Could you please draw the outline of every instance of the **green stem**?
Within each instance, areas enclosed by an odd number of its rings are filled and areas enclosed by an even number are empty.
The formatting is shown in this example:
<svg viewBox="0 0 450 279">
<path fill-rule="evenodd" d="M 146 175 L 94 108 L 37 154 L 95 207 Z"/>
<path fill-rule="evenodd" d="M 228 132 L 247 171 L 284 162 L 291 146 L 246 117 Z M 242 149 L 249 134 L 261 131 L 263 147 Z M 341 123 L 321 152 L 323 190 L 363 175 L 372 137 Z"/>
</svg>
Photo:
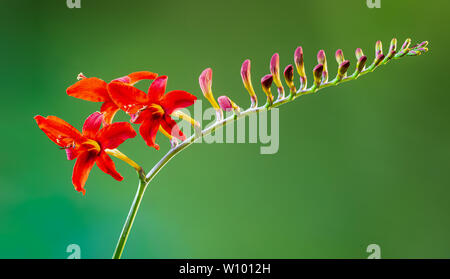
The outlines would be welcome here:
<svg viewBox="0 0 450 279">
<path fill-rule="evenodd" d="M 126 243 L 129 234 L 131 229 L 138 210 L 141 202 L 147 185 L 148 185 L 146 181 L 140 179 L 137 192 L 134 199 L 122 231 L 114 253 L 113 259 L 120 259 Z"/>
</svg>

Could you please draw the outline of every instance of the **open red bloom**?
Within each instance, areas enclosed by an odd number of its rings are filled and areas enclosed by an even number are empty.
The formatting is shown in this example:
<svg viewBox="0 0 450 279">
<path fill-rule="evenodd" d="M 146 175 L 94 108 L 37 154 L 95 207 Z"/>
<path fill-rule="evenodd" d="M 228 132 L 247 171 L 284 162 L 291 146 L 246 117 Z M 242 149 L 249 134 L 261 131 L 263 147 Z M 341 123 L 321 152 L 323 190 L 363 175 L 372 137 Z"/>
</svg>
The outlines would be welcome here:
<svg viewBox="0 0 450 279">
<path fill-rule="evenodd" d="M 106 124 L 110 124 L 114 116 L 119 109 L 119 108 L 111 99 L 107 90 L 107 82 L 95 77 L 87 78 L 81 74 L 79 76 L 80 80 L 71 86 L 66 90 L 67 94 L 73 97 L 93 102 L 102 102 L 101 111 L 104 115 L 104 120 Z M 138 82 L 145 79 L 152 80 L 159 76 L 155 73 L 145 71 L 130 73 L 129 75 L 113 80 L 113 82 L 121 82 L 132 86 Z"/>
<path fill-rule="evenodd" d="M 132 86 L 119 82 L 111 82 L 108 86 L 108 91 L 112 100 L 123 110 L 127 113 L 131 115 L 131 123 L 141 124 L 139 131 L 148 146 L 153 147 L 158 150 L 160 146 L 155 143 L 156 135 L 160 127 L 173 136 L 181 140 L 185 140 L 185 137 L 174 120 L 170 116 L 173 112 L 179 109 L 185 108 L 193 104 L 197 98 L 193 95 L 185 91 L 177 90 L 171 91 L 165 94 L 167 80 L 167 76 L 159 76 L 150 86 L 148 94 Z"/>
<path fill-rule="evenodd" d="M 62 148 L 66 150 L 68 160 L 77 159 L 73 170 L 72 181 L 76 190 L 85 193 L 84 187 L 89 174 L 95 162 L 103 172 L 110 175 L 115 179 L 120 181 L 124 178 L 116 171 L 114 162 L 105 151 L 107 149 L 115 149 L 127 139 L 135 137 L 136 133 L 129 123 L 125 122 L 117 122 L 100 129 L 103 120 L 103 116 L 100 112 L 95 112 L 88 117 L 84 123 L 82 133 L 72 126 L 60 118 L 53 116 L 43 117 L 39 115 L 34 117 L 40 129 L 55 143 Z"/>
</svg>

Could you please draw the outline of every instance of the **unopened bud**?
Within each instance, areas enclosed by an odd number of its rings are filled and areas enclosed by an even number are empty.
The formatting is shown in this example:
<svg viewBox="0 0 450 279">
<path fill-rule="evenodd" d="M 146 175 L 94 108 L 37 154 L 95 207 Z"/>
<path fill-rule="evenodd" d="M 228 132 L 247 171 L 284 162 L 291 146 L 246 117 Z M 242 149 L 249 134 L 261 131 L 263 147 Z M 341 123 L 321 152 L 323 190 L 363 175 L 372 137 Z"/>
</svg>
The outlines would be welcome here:
<svg viewBox="0 0 450 279">
<path fill-rule="evenodd" d="M 355 52 L 356 57 L 358 60 L 363 56 L 364 56 L 363 52 L 361 48 L 357 48 Z"/>
<path fill-rule="evenodd" d="M 393 58 L 395 56 L 397 48 L 397 39 L 395 38 L 394 37 L 391 41 L 389 51 L 385 59 L 383 60 L 386 62 Z"/>
<path fill-rule="evenodd" d="M 350 61 L 349 60 L 345 60 L 339 65 L 338 72 L 338 78 L 339 80 L 345 77 L 347 72 L 350 65 Z"/>
<path fill-rule="evenodd" d="M 375 46 L 376 56 L 380 55 L 378 54 L 383 54 L 383 50 L 382 43 L 380 40 L 376 42 L 376 48 Z"/>
<path fill-rule="evenodd" d="M 239 113 L 240 109 L 239 108 L 229 97 L 225 96 L 221 96 L 218 98 L 218 102 L 222 110 L 227 111 L 234 111 L 237 113 Z"/>
<path fill-rule="evenodd" d="M 402 46 L 401 50 L 402 48 L 402 50 L 405 49 L 409 48 L 411 44 L 411 39 L 409 38 L 407 39 L 406 39 Z"/>
<path fill-rule="evenodd" d="M 417 45 L 417 48 L 424 48 L 430 43 L 427 41 L 423 41 L 423 42 Z"/>
<path fill-rule="evenodd" d="M 315 67 L 313 70 L 314 82 L 314 86 L 319 87 L 322 81 L 322 76 L 324 68 L 325 67 L 321 64 L 320 64 L 316 66 Z"/>
<path fill-rule="evenodd" d="M 272 56 L 270 63 L 270 71 L 273 77 L 273 81 L 275 84 L 277 88 L 279 94 L 278 97 L 279 99 L 283 97 L 284 97 L 284 89 L 281 82 L 280 75 L 279 59 L 279 55 L 280 54 L 276 53 Z"/>
<path fill-rule="evenodd" d="M 241 69 L 241 75 L 244 86 L 248 92 L 250 96 L 251 100 L 251 106 L 256 108 L 257 104 L 257 97 L 251 82 L 251 73 L 250 68 L 251 70 L 251 63 L 248 59 L 243 62 Z"/>
<path fill-rule="evenodd" d="M 398 39 L 394 38 L 391 40 L 389 52 L 396 51 L 397 49 L 397 40 Z"/>
<path fill-rule="evenodd" d="M 385 56 L 384 54 L 379 54 L 375 60 L 374 64 L 375 68 L 377 66 L 384 60 Z"/>
<path fill-rule="evenodd" d="M 292 94 L 295 94 L 296 90 L 294 83 L 294 72 L 293 65 L 288 65 L 284 70 L 284 75 L 286 83 L 289 87 Z"/>
<path fill-rule="evenodd" d="M 318 53 L 317 57 L 318 63 L 323 65 L 323 71 L 322 75 L 323 77 L 323 81 L 324 83 L 328 81 L 328 73 L 326 57 L 324 50 L 320 50 Z"/>
<path fill-rule="evenodd" d="M 303 53 L 302 47 L 298 47 L 295 51 L 294 56 L 294 60 L 296 67 L 298 73 L 300 77 L 300 89 L 303 90 L 306 88 L 307 84 L 307 79 L 304 66 Z"/>
<path fill-rule="evenodd" d="M 345 61 L 344 54 L 343 56 L 343 51 L 340 49 L 339 48 L 336 52 L 335 56 L 336 58 L 337 63 L 340 64 Z"/>
<path fill-rule="evenodd" d="M 262 88 L 265 93 L 266 94 L 268 99 L 268 103 L 271 104 L 273 103 L 273 96 L 271 92 L 271 86 L 273 82 L 273 76 L 270 74 L 268 74 L 261 79 L 261 82 Z"/>
<path fill-rule="evenodd" d="M 359 58 L 357 63 L 356 70 L 358 74 L 364 70 L 365 69 L 365 65 L 367 61 L 367 56 L 364 56 L 364 55 Z"/>
<path fill-rule="evenodd" d="M 217 115 L 217 120 L 221 120 L 222 112 L 213 95 L 212 88 L 212 69 L 210 68 L 206 68 L 201 74 L 199 78 L 199 83 L 202 91 L 205 97 L 216 111 Z"/>
</svg>

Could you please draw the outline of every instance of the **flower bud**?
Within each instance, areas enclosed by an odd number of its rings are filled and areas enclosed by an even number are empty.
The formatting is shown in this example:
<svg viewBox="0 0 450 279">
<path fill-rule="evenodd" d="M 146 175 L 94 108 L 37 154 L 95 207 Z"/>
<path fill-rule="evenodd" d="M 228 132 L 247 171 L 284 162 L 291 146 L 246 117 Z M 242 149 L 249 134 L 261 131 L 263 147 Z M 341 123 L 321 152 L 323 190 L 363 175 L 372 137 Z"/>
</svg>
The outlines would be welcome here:
<svg viewBox="0 0 450 279">
<path fill-rule="evenodd" d="M 416 48 L 426 48 L 426 46 L 430 43 L 428 41 L 424 41 L 416 46 L 418 47 Z"/>
<path fill-rule="evenodd" d="M 401 49 L 403 50 L 409 48 L 411 44 L 411 40 L 409 37 L 408 40 L 407 38 L 403 44 Z"/>
<path fill-rule="evenodd" d="M 376 67 L 377 66 L 384 60 L 385 56 L 384 54 L 379 54 L 376 58 L 374 62 L 374 66 Z"/>
<path fill-rule="evenodd" d="M 397 39 L 395 38 L 394 37 L 391 41 L 389 51 L 385 59 L 384 58 L 385 62 L 386 62 L 393 58 L 396 53 L 397 47 Z"/>
<path fill-rule="evenodd" d="M 214 98 L 212 91 L 212 69 L 210 68 L 206 68 L 201 74 L 199 78 L 199 83 L 202 91 L 205 97 L 216 111 L 217 116 L 217 120 L 220 120 L 222 117 L 222 112 L 219 106 Z"/>
<path fill-rule="evenodd" d="M 257 105 L 257 97 L 251 82 L 251 73 L 250 68 L 251 70 L 251 63 L 248 59 L 243 62 L 241 69 L 241 75 L 244 86 L 248 92 L 250 96 L 251 100 L 251 107 L 256 107 Z"/>
<path fill-rule="evenodd" d="M 273 76 L 270 74 L 268 74 L 261 79 L 261 83 L 263 90 L 267 96 L 268 100 L 268 103 L 271 104 L 273 103 L 273 96 L 271 92 L 271 86 L 273 82 Z"/>
<path fill-rule="evenodd" d="M 394 38 L 391 40 L 389 52 L 396 51 L 397 49 L 397 40 L 398 39 Z"/>
<path fill-rule="evenodd" d="M 378 54 L 383 54 L 383 50 L 382 43 L 380 40 L 376 42 L 376 48 L 375 46 L 376 56 L 380 55 Z"/>
<path fill-rule="evenodd" d="M 283 97 L 284 97 L 284 89 L 281 82 L 280 78 L 279 59 L 279 55 L 280 54 L 276 53 L 272 56 L 270 63 L 270 71 L 272 75 L 273 79 L 273 81 L 275 84 L 277 88 L 279 94 L 278 97 L 279 99 Z"/>
<path fill-rule="evenodd" d="M 339 65 L 338 72 L 338 79 L 340 80 L 345 77 L 347 72 L 350 65 L 350 61 L 349 60 L 345 60 Z"/>
<path fill-rule="evenodd" d="M 358 60 L 356 68 L 357 75 L 358 74 L 364 70 L 365 69 L 365 65 L 367 61 L 367 56 L 363 56 L 365 55 L 361 56 Z"/>
<path fill-rule="evenodd" d="M 363 56 L 364 56 L 363 52 L 361 48 L 357 48 L 355 52 L 356 57 L 358 60 Z"/>
<path fill-rule="evenodd" d="M 324 67 L 322 64 L 320 64 L 316 66 L 315 67 L 313 70 L 314 81 L 314 85 L 315 87 L 319 87 L 322 81 L 322 78 Z"/>
<path fill-rule="evenodd" d="M 306 88 L 307 84 L 307 79 L 304 66 L 303 53 L 302 47 L 298 47 L 295 52 L 294 55 L 294 60 L 296 67 L 298 73 L 300 77 L 300 89 L 303 90 Z"/>
<path fill-rule="evenodd" d="M 294 94 L 296 93 L 296 89 L 295 85 L 293 81 L 294 81 L 294 72 L 293 65 L 288 65 L 284 70 L 284 75 L 286 83 L 290 89 L 291 93 Z"/>
<path fill-rule="evenodd" d="M 227 96 L 220 96 L 218 99 L 219 106 L 220 106 L 222 110 L 227 111 L 231 111 L 233 108 L 231 101 Z"/>
<path fill-rule="evenodd" d="M 323 78 L 322 80 L 325 84 L 328 80 L 328 73 L 326 57 L 324 50 L 320 50 L 318 53 L 317 57 L 318 63 L 323 65 L 323 72 L 322 74 Z"/>
<path fill-rule="evenodd" d="M 340 64 L 344 62 L 345 61 L 343 53 L 344 52 L 340 49 L 339 48 L 336 52 L 335 56 L 336 58 L 337 63 Z"/>
<path fill-rule="evenodd" d="M 227 111 L 234 111 L 237 113 L 238 113 L 240 109 L 239 108 L 229 97 L 225 96 L 221 96 L 218 98 L 218 102 L 222 110 Z"/>
</svg>

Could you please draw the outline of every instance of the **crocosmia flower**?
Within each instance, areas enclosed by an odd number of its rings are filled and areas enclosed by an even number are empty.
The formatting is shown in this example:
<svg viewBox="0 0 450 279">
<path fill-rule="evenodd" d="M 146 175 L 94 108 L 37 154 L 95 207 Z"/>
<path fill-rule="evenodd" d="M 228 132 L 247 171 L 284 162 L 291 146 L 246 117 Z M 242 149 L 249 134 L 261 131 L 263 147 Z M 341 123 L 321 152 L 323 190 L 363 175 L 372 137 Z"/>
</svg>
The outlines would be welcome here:
<svg viewBox="0 0 450 279">
<path fill-rule="evenodd" d="M 69 160 L 77 159 L 73 170 L 72 181 L 76 190 L 85 194 L 84 186 L 94 163 L 104 172 L 110 175 L 118 181 L 122 181 L 123 177 L 116 171 L 114 162 L 104 150 L 111 149 L 115 149 L 127 139 L 135 137 L 136 133 L 129 122 L 119 122 L 108 125 L 100 129 L 103 120 L 103 116 L 100 112 L 95 112 L 88 117 L 85 122 L 81 133 L 75 128 L 60 118 L 53 116 L 44 117 L 39 115 L 34 117 L 40 129 L 56 144 L 66 151 L 68 161 Z"/>
<path fill-rule="evenodd" d="M 156 135 L 160 127 L 169 134 L 181 140 L 185 140 L 185 137 L 174 120 L 170 116 L 173 112 L 179 109 L 185 108 L 193 104 L 197 98 L 193 95 L 185 91 L 179 90 L 171 91 L 165 94 L 167 80 L 167 76 L 160 76 L 151 84 L 149 89 L 148 94 L 134 87 L 121 82 L 111 82 L 108 86 L 108 90 L 111 98 L 119 107 L 131 116 L 131 123 L 141 124 L 139 131 L 148 146 L 153 147 L 158 150 L 160 146 L 155 143 Z"/>
<path fill-rule="evenodd" d="M 93 102 L 103 102 L 103 104 L 100 111 L 104 114 L 104 120 L 106 124 L 110 124 L 112 120 L 119 108 L 111 99 L 108 93 L 107 86 L 108 84 L 104 81 L 95 77 L 88 78 L 81 74 L 78 77 L 80 80 L 68 88 L 67 89 L 67 94 L 73 97 Z M 122 82 L 131 86 L 142 80 L 154 80 L 158 75 L 154 73 L 146 71 L 142 71 L 129 74 L 130 75 L 113 80 L 113 82 Z"/>
</svg>

